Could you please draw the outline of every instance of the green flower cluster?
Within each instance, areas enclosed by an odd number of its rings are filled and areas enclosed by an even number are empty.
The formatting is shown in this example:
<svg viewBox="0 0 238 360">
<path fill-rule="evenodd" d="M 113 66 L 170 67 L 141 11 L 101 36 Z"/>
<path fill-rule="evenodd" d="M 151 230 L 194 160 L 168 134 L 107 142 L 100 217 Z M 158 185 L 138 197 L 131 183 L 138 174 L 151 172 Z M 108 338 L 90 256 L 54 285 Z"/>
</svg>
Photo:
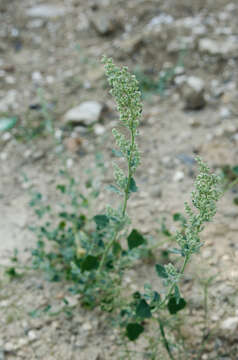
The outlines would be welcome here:
<svg viewBox="0 0 238 360">
<path fill-rule="evenodd" d="M 181 249 L 183 256 L 189 256 L 193 253 L 198 252 L 202 244 L 200 239 L 199 234 L 203 229 L 203 225 L 204 223 L 212 220 L 216 212 L 216 203 L 219 199 L 222 194 L 219 190 L 217 186 L 221 181 L 220 177 L 215 174 L 211 174 L 208 166 L 199 158 L 196 158 L 197 162 L 199 166 L 199 174 L 196 179 L 195 184 L 195 191 L 192 192 L 192 204 L 198 211 L 194 210 L 185 202 L 185 210 L 188 216 L 188 221 L 185 227 L 185 231 L 179 232 L 176 235 L 176 239 Z"/>
</svg>

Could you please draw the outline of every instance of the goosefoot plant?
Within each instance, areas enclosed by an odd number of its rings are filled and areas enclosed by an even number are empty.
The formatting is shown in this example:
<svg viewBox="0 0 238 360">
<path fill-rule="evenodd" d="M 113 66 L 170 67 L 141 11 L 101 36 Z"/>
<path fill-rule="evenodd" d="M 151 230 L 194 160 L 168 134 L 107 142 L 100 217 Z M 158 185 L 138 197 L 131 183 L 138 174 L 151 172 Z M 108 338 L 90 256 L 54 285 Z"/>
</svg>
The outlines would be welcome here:
<svg viewBox="0 0 238 360">
<path fill-rule="evenodd" d="M 123 274 L 128 267 L 132 266 L 134 260 L 139 258 L 147 246 L 147 240 L 134 228 L 129 234 L 128 227 L 130 221 L 127 211 L 128 201 L 132 193 L 136 192 L 137 188 L 134 176 L 137 168 L 140 163 L 140 155 L 136 141 L 142 109 L 141 96 L 135 76 L 130 74 L 126 67 L 120 68 L 114 65 L 112 60 L 104 57 L 103 61 L 108 81 L 111 87 L 111 94 L 115 98 L 120 116 L 120 123 L 124 129 L 123 133 L 114 128 L 112 132 L 119 150 L 114 150 L 114 154 L 124 160 L 125 170 L 116 163 L 113 164 L 115 185 L 110 185 L 109 190 L 114 192 L 122 198 L 121 203 L 115 208 L 108 205 L 104 214 L 100 214 L 88 219 L 80 207 L 74 208 L 77 213 L 73 214 L 66 211 L 60 214 L 62 219 L 55 230 L 50 231 L 44 226 L 41 230 L 38 248 L 33 254 L 37 260 L 36 265 L 47 270 L 50 263 L 50 269 L 64 274 L 65 278 L 74 282 L 71 292 L 82 294 L 82 303 L 91 307 L 99 305 L 103 309 L 119 315 L 119 323 L 124 334 L 131 341 L 136 341 L 144 331 L 145 322 L 150 319 L 156 321 L 161 335 L 161 339 L 170 359 L 174 359 L 173 350 L 166 336 L 163 320 L 161 314 L 168 310 L 170 314 L 175 314 L 186 306 L 186 302 L 180 294 L 179 283 L 183 277 L 185 269 L 194 254 L 198 253 L 203 244 L 199 238 L 206 222 L 211 221 L 216 213 L 216 203 L 221 194 L 218 188 L 220 179 L 217 175 L 211 174 L 209 168 L 201 159 L 197 158 L 199 173 L 195 182 L 195 189 L 192 193 L 192 206 L 185 202 L 186 217 L 182 217 L 182 228 L 175 236 L 178 247 L 170 250 L 171 253 L 181 257 L 182 262 L 180 268 L 175 267 L 172 263 L 166 265 L 156 264 L 155 271 L 166 287 L 162 291 L 153 290 L 150 284 L 146 284 L 144 293 L 137 292 L 133 294 L 133 300 L 129 300 L 121 294 Z M 57 246 L 54 250 L 47 253 L 43 241 L 44 237 L 53 241 Z M 60 186 L 59 190 L 63 193 L 67 192 L 67 188 Z M 123 246 L 123 239 L 127 239 L 127 247 Z M 153 359 L 157 359 L 155 349 Z"/>
<path fill-rule="evenodd" d="M 182 278 L 187 265 L 190 261 L 193 254 L 198 253 L 203 244 L 200 239 L 200 234 L 204 228 L 205 223 L 212 220 L 216 212 L 216 204 L 222 193 L 218 187 L 221 180 L 217 175 L 211 173 L 207 165 L 198 156 L 197 161 L 199 168 L 199 174 L 196 179 L 195 184 L 195 191 L 192 192 L 192 206 L 185 202 L 185 210 L 187 217 L 183 218 L 183 223 L 182 230 L 177 232 L 175 236 L 178 247 L 170 250 L 170 252 L 179 256 L 182 258 L 182 263 L 180 268 L 176 268 L 172 263 L 166 265 L 156 264 L 156 273 L 162 279 L 166 289 L 163 295 L 158 292 L 153 290 L 149 284 L 145 284 L 145 294 L 137 292 L 133 295 L 133 301 L 121 311 L 121 325 L 126 327 L 126 335 L 132 341 L 137 339 L 144 330 L 143 324 L 146 319 L 153 318 L 158 322 L 163 344 L 170 358 L 174 359 L 170 345 L 166 337 L 163 322 L 161 316 L 161 311 L 167 308 L 171 314 L 175 314 L 186 306 L 186 302 L 180 294 L 179 286 L 179 282 Z M 114 174 L 118 187 L 124 194 L 124 203 L 121 214 L 122 218 L 126 216 L 126 207 L 130 189 L 134 187 L 133 173 L 139 163 L 139 154 L 138 149 L 135 143 L 135 137 L 138 133 L 138 119 L 142 110 L 140 102 L 140 96 L 136 79 L 132 76 L 130 76 L 126 68 L 120 70 L 113 64 L 111 59 L 104 59 L 107 77 L 112 88 L 111 93 L 115 97 L 120 115 L 120 119 L 124 125 L 128 128 L 131 134 L 131 143 L 124 136 L 114 129 L 113 134 L 122 155 L 127 161 L 128 165 L 128 174 L 127 178 L 120 168 L 116 164 Z M 116 242 L 119 228 L 115 229 L 115 235 L 108 244 L 107 250 Z M 101 267 L 104 262 L 103 257 L 101 263 Z"/>
</svg>

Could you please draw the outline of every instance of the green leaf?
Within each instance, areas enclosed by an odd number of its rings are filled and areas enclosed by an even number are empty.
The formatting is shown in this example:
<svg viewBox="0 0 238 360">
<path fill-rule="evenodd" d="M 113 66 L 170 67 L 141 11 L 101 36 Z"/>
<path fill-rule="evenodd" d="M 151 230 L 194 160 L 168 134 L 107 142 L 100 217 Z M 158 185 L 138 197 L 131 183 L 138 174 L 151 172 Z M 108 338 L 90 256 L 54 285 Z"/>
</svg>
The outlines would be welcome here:
<svg viewBox="0 0 238 360">
<path fill-rule="evenodd" d="M 93 216 L 95 217 L 93 218 L 97 226 L 101 229 L 105 228 L 107 226 L 109 222 L 109 218 L 105 215 L 95 215 L 97 216 Z"/>
<path fill-rule="evenodd" d="M 184 225 L 186 222 L 186 218 L 180 213 L 177 213 L 173 214 L 173 220 L 175 221 L 179 221 L 183 223 Z"/>
<path fill-rule="evenodd" d="M 135 178 L 131 178 L 130 181 L 129 190 L 130 194 L 132 192 L 137 192 L 138 190 L 138 188 L 134 179 Z"/>
<path fill-rule="evenodd" d="M 130 250 L 143 244 L 147 241 L 145 239 L 136 229 L 133 229 L 127 238 L 128 246 L 128 247 Z"/>
<path fill-rule="evenodd" d="M 176 301 L 177 306 L 178 305 L 181 297 L 180 294 L 180 293 L 179 289 L 177 285 L 175 285 L 174 293 L 174 297 Z"/>
<path fill-rule="evenodd" d="M 121 246 L 118 242 L 114 242 L 112 251 L 114 256 L 116 256 L 122 251 L 122 247 Z"/>
<path fill-rule="evenodd" d="M 93 270 L 98 268 L 99 264 L 98 258 L 94 256 L 90 255 L 88 255 L 83 261 L 80 266 L 82 271 L 88 271 Z"/>
<path fill-rule="evenodd" d="M 182 298 L 181 297 L 177 303 L 177 301 L 176 297 L 174 295 L 170 297 L 169 301 L 167 307 L 168 305 L 168 309 L 170 313 L 171 314 L 175 314 L 179 311 L 185 308 L 186 306 L 186 301 Z"/>
<path fill-rule="evenodd" d="M 5 272 L 10 278 L 18 277 L 18 275 L 16 271 L 15 267 L 9 267 L 11 268 L 7 268 Z"/>
<path fill-rule="evenodd" d="M 105 188 L 110 191 L 121 195 L 122 193 L 117 187 L 113 185 L 110 185 Z"/>
<path fill-rule="evenodd" d="M 66 191 L 66 186 L 64 185 L 58 184 L 56 188 L 58 190 L 62 192 L 60 193 L 65 193 Z"/>
<path fill-rule="evenodd" d="M 141 325 L 137 323 L 129 323 L 126 328 L 126 336 L 130 339 L 128 340 L 135 341 L 139 337 L 142 332 L 143 334 L 144 329 L 145 328 Z"/>
<path fill-rule="evenodd" d="M 143 319 L 148 318 L 149 318 L 153 315 L 151 315 L 150 307 L 144 299 L 141 299 L 138 305 L 137 306 L 136 311 L 136 315 L 141 318 Z"/>
<path fill-rule="evenodd" d="M 233 200 L 234 204 L 238 206 L 238 197 L 235 197 Z"/>
<path fill-rule="evenodd" d="M 180 255 L 182 254 L 181 250 L 176 248 L 171 248 L 173 249 L 168 249 L 168 252 L 173 254 Z"/>
<path fill-rule="evenodd" d="M 232 170 L 238 177 L 238 165 L 237 165 L 233 167 L 232 166 Z"/>
<path fill-rule="evenodd" d="M 159 277 L 164 278 L 168 278 L 168 275 L 164 266 L 159 264 L 156 264 L 156 271 Z"/>
<path fill-rule="evenodd" d="M 123 153 L 121 151 L 114 149 L 112 149 L 112 154 L 116 157 L 120 157 L 118 158 L 123 157 Z"/>
<path fill-rule="evenodd" d="M 17 121 L 18 121 L 17 117 L 13 117 L 9 118 L 3 117 L 4 118 L 0 118 L 0 133 L 1 131 L 5 131 L 9 130 L 14 127 Z"/>
</svg>

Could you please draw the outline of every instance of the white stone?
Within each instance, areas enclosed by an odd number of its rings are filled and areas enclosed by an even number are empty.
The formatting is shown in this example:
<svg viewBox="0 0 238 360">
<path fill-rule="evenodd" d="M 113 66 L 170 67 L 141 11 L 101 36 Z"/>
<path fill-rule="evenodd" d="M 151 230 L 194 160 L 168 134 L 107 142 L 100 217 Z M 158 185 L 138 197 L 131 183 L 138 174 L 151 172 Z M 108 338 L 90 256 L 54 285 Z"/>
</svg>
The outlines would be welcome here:
<svg viewBox="0 0 238 360">
<path fill-rule="evenodd" d="M 11 133 L 9 132 L 5 132 L 2 136 L 2 140 L 5 141 L 7 141 L 11 139 Z"/>
<path fill-rule="evenodd" d="M 36 332 L 32 330 L 28 332 L 28 338 L 32 341 L 36 340 L 37 338 Z"/>
<path fill-rule="evenodd" d="M 221 329 L 231 331 L 233 332 L 234 331 L 238 328 L 238 317 L 230 317 L 228 318 L 221 323 Z"/>
<path fill-rule="evenodd" d="M 71 168 L 72 168 L 74 161 L 73 163 L 73 159 L 69 158 L 68 158 L 66 162 L 66 165 L 68 169 Z"/>
<path fill-rule="evenodd" d="M 182 95 L 184 99 L 185 103 L 185 108 L 193 110 L 200 109 L 204 107 L 206 102 L 205 99 L 204 95 L 205 87 L 204 82 L 203 80 L 199 78 L 194 76 L 190 76 L 183 85 L 181 91 L 182 89 Z"/>
<path fill-rule="evenodd" d="M 180 171 L 177 171 L 174 176 L 173 179 L 175 182 L 179 182 L 183 180 L 185 175 L 184 176 L 184 172 Z"/>
<path fill-rule="evenodd" d="M 4 349 L 6 352 L 10 352 L 15 350 L 16 347 L 11 342 L 7 342 L 4 347 Z"/>
<path fill-rule="evenodd" d="M 40 72 L 38 71 L 36 71 L 32 73 L 32 79 L 34 82 L 38 82 L 37 83 L 42 81 L 42 76 Z"/>
<path fill-rule="evenodd" d="M 228 110 L 230 109 L 226 107 L 222 107 L 220 110 L 220 116 L 223 118 L 228 118 L 231 114 L 230 110 Z"/>
<path fill-rule="evenodd" d="M 234 55 L 237 53 L 238 49 L 238 44 L 236 39 L 231 36 L 230 37 L 226 39 L 226 41 L 215 40 L 207 38 L 200 39 L 199 44 L 199 51 L 207 53 L 211 55 L 229 56 Z"/>
<path fill-rule="evenodd" d="M 194 76 L 190 76 L 187 80 L 187 84 L 193 89 L 197 92 L 201 92 L 204 88 L 204 82 L 203 80 L 199 78 Z"/>
<path fill-rule="evenodd" d="M 86 126 L 89 126 L 93 124 L 99 120 L 100 118 L 101 113 L 103 109 L 103 105 L 101 103 L 94 101 L 86 101 L 75 107 L 71 109 L 65 114 L 64 118 L 65 122 L 81 123 Z"/>
<path fill-rule="evenodd" d="M 49 18 L 53 18 L 65 15 L 66 11 L 66 9 L 65 8 L 61 6 L 57 6 L 46 4 L 40 4 L 42 5 L 38 5 L 34 6 L 27 10 L 27 15 L 31 17 L 38 17 Z"/>
<path fill-rule="evenodd" d="M 84 323 L 81 328 L 83 331 L 88 331 L 92 330 L 92 325 L 89 323 Z"/>
<path fill-rule="evenodd" d="M 94 127 L 94 133 L 97 135 L 103 135 L 105 132 L 105 128 L 104 126 L 100 124 L 96 124 Z"/>
</svg>

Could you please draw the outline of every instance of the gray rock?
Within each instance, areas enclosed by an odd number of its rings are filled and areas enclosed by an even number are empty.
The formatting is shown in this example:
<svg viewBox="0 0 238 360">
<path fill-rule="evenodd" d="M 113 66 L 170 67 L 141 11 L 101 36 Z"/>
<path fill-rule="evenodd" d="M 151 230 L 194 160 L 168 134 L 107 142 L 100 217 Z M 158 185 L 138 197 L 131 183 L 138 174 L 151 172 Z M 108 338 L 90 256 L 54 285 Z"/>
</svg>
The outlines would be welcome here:
<svg viewBox="0 0 238 360">
<path fill-rule="evenodd" d="M 185 176 L 183 171 L 177 171 L 174 175 L 173 180 L 176 182 L 180 182 L 184 179 L 184 175 Z"/>
<path fill-rule="evenodd" d="M 95 101 L 86 101 L 75 107 L 71 109 L 66 113 L 64 117 L 64 121 L 67 123 L 81 124 L 85 126 L 89 126 L 92 125 L 98 121 L 99 121 L 103 108 L 103 104 L 100 103 Z"/>
<path fill-rule="evenodd" d="M 236 39 L 231 36 L 232 37 L 229 37 L 224 40 L 216 40 L 208 38 L 204 38 L 199 40 L 199 51 L 211 55 L 215 55 L 223 57 L 227 57 L 234 56 L 237 54 L 238 48 L 238 44 Z"/>
<path fill-rule="evenodd" d="M 222 330 L 234 332 L 235 331 L 238 329 L 238 316 L 234 317 L 230 317 L 223 321 L 220 326 Z"/>
<path fill-rule="evenodd" d="M 123 53 L 130 54 L 137 52 L 145 43 L 144 35 L 141 33 L 139 34 L 133 35 L 123 40 L 118 43 L 118 47 L 120 48 Z"/>
<path fill-rule="evenodd" d="M 98 34 L 104 36 L 109 35 L 113 33 L 121 27 L 121 25 L 117 19 L 111 15 L 104 12 L 96 12 L 91 14 L 90 21 L 93 27 L 94 27 Z"/>
<path fill-rule="evenodd" d="M 100 124 L 96 124 L 94 127 L 94 131 L 95 135 L 98 135 L 99 136 L 104 134 L 106 130 L 104 126 Z"/>
<path fill-rule="evenodd" d="M 202 79 L 199 78 L 194 76 L 190 76 L 183 85 L 181 89 L 183 99 L 184 99 L 185 104 L 185 108 L 191 110 L 196 110 L 200 109 L 204 107 L 206 103 L 204 95 L 205 89 L 204 83 Z"/>
<path fill-rule="evenodd" d="M 65 15 L 66 11 L 65 7 L 52 5 L 46 4 L 40 4 L 42 5 L 37 5 L 32 7 L 27 10 L 27 15 L 31 17 L 32 17 L 53 18 Z"/>
</svg>

